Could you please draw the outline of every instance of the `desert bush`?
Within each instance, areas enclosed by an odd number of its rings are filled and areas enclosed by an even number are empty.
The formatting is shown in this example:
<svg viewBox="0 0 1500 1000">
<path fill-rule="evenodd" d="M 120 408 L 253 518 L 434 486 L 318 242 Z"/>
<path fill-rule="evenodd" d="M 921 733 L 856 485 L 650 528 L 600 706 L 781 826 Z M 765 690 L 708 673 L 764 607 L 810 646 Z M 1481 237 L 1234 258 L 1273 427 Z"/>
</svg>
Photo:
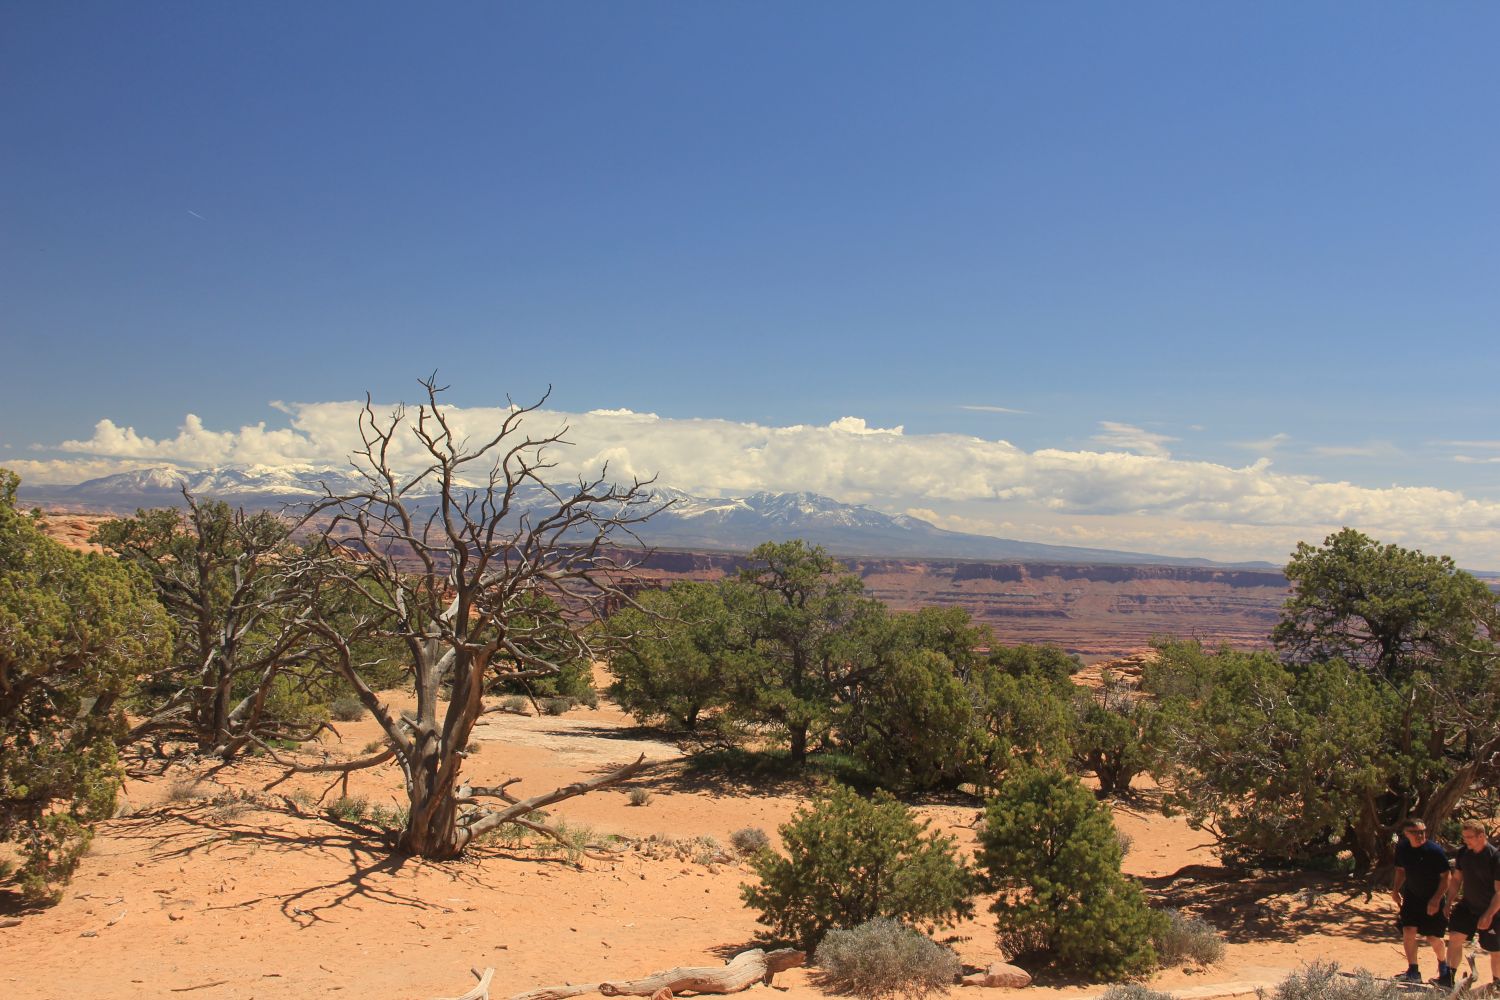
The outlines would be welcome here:
<svg viewBox="0 0 1500 1000">
<path fill-rule="evenodd" d="M 1341 976 L 1338 964 L 1334 962 L 1315 961 L 1302 970 L 1289 974 L 1268 994 L 1262 991 L 1258 994 L 1261 1000 L 1396 1000 L 1405 995 L 1400 986 L 1389 980 L 1377 977 L 1363 969 L 1354 970 L 1353 976 Z"/>
<path fill-rule="evenodd" d="M 363 718 L 366 713 L 365 705 L 359 698 L 349 695 L 345 695 L 334 698 L 330 710 L 332 718 L 337 721 L 353 722 Z"/>
<path fill-rule="evenodd" d="M 362 749 L 362 753 L 367 755 L 375 753 L 386 747 L 386 740 L 383 738 L 377 738 L 367 742 Z"/>
<path fill-rule="evenodd" d="M 928 824 L 884 792 L 867 801 L 848 787 L 835 786 L 829 796 L 813 805 L 803 805 L 779 831 L 787 854 L 764 850 L 750 860 L 760 884 L 741 886 L 743 900 L 761 913 L 760 921 L 810 951 L 832 927 L 852 927 L 881 916 L 930 925 L 970 914 L 973 882 L 969 869 L 958 859 L 952 838 L 927 833 Z"/>
<path fill-rule="evenodd" d="M 1101 996 L 1100 1000 L 1174 1000 L 1172 994 L 1151 989 L 1139 983 L 1112 984 Z"/>
<path fill-rule="evenodd" d="M 980 838 L 980 860 L 989 886 L 998 892 L 994 908 L 1000 934 L 1034 939 L 1062 965 L 1104 980 L 1121 980 L 1151 970 L 1158 960 L 1151 941 L 1166 923 L 1166 918 L 1150 909 L 1138 885 L 1121 874 L 1119 846 L 1108 810 L 1076 778 L 1058 771 L 1025 769 L 1007 776 L 988 808 Z"/>
<path fill-rule="evenodd" d="M 917 931 L 889 918 L 878 918 L 848 930 L 830 929 L 816 949 L 814 960 L 820 971 L 820 984 L 836 992 L 870 999 L 893 996 L 920 997 L 947 990 L 955 981 L 961 969 L 961 962 L 953 951 Z"/>
<path fill-rule="evenodd" d="M 1134 841 L 1133 837 L 1128 833 L 1117 829 L 1115 834 L 1120 853 L 1122 859 L 1128 856 L 1133 847 Z"/>
<path fill-rule="evenodd" d="M 627 798 L 629 805 L 638 807 L 646 805 L 649 801 L 651 796 L 648 790 L 640 788 L 634 788 L 629 791 Z"/>
<path fill-rule="evenodd" d="M 341 796 L 329 805 L 327 811 L 330 816 L 335 819 L 350 822 L 356 822 L 364 819 L 368 811 L 368 800 L 361 796 Z"/>
<path fill-rule="evenodd" d="M 731 844 L 737 852 L 743 855 L 752 855 L 770 846 L 770 838 L 763 829 L 756 827 L 745 827 L 733 832 L 730 837 Z"/>
<path fill-rule="evenodd" d="M 510 695 L 501 700 L 501 706 L 508 711 L 515 712 L 520 712 L 525 711 L 529 701 L 523 696 L 519 695 Z"/>
<path fill-rule="evenodd" d="M 549 716 L 561 716 L 573 707 L 572 698 L 562 697 L 545 698 L 541 703 L 542 710 Z"/>
<path fill-rule="evenodd" d="M 1160 962 L 1165 965 L 1189 961 L 1202 965 L 1208 965 L 1218 961 L 1223 957 L 1225 946 L 1222 938 L 1214 927 L 1202 918 L 1185 914 L 1175 908 L 1164 911 L 1166 922 L 1152 940 Z"/>
</svg>

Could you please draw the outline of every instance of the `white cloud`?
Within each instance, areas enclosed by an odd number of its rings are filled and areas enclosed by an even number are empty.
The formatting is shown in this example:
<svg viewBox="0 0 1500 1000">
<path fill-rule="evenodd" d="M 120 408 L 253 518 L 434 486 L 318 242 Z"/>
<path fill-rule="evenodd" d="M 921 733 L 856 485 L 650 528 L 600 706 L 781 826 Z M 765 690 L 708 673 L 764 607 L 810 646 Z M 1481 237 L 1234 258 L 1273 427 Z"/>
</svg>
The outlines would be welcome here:
<svg viewBox="0 0 1500 1000">
<path fill-rule="evenodd" d="M 1166 457 L 1168 452 L 1164 445 L 1180 439 L 1172 436 L 1148 431 L 1133 425 L 1110 421 L 1103 421 L 1099 424 L 1103 429 L 1101 433 L 1094 435 L 1092 440 L 1109 448 L 1137 452 L 1146 455 Z"/>
<path fill-rule="evenodd" d="M 995 405 L 973 404 L 961 404 L 958 408 L 965 411 L 1000 414 L 1023 415 L 1030 411 Z"/>
<path fill-rule="evenodd" d="M 1432 487 L 1375 488 L 1277 472 L 1265 458 L 1241 467 L 1172 458 L 1164 446 L 1174 438 L 1122 423 L 1103 424 L 1098 450 L 1022 449 L 1006 441 L 953 434 L 906 434 L 902 427 L 874 428 L 858 417 L 844 417 L 825 425 L 774 426 L 708 418 L 668 418 L 616 409 L 578 413 L 540 410 L 525 417 L 524 429 L 536 438 L 568 428 L 567 444 L 548 449 L 558 480 L 596 473 L 605 461 L 616 477 L 657 475 L 660 483 L 705 496 L 742 496 L 757 491 L 806 490 L 918 516 L 947 528 L 1074 544 L 1226 558 L 1284 558 L 1298 540 L 1316 540 L 1346 524 L 1388 541 L 1454 555 L 1467 565 L 1500 565 L 1500 503 Z M 154 439 L 108 420 L 99 421 L 90 439 L 64 442 L 59 449 L 78 458 L 9 463 L 31 483 L 73 482 L 150 463 L 167 462 L 195 468 L 220 465 L 342 466 L 360 445 L 357 420 L 362 402 L 285 404 L 289 426 L 246 425 L 235 430 L 214 430 L 190 414 L 174 436 Z M 511 411 L 499 406 L 450 410 L 451 424 L 458 435 L 489 435 Z M 404 433 L 393 442 L 392 458 L 402 468 L 416 468 L 421 458 L 417 440 Z"/>
<path fill-rule="evenodd" d="M 1284 432 L 1274 434 L 1267 438 L 1232 443 L 1232 446 L 1263 455 L 1271 453 L 1291 440 L 1290 435 Z"/>
<path fill-rule="evenodd" d="M 1398 457 L 1403 453 L 1395 444 L 1383 441 L 1372 441 L 1362 444 L 1316 446 L 1310 449 L 1311 453 L 1323 457 L 1348 457 L 1359 458 Z"/>
</svg>

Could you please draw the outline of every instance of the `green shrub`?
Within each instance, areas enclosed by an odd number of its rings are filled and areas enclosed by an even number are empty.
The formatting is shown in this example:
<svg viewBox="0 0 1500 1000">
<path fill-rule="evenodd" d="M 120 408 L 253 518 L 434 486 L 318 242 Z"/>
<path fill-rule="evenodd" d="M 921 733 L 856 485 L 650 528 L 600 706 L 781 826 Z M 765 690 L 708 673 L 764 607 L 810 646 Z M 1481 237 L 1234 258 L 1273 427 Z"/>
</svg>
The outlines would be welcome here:
<svg viewBox="0 0 1500 1000">
<path fill-rule="evenodd" d="M 893 996 L 921 997 L 946 990 L 954 983 L 961 970 L 961 963 L 953 951 L 917 931 L 889 918 L 878 918 L 848 930 L 830 929 L 816 949 L 814 960 L 820 971 L 820 985 L 837 992 L 870 999 Z"/>
<path fill-rule="evenodd" d="M 1169 909 L 1164 912 L 1166 923 L 1152 940 L 1159 959 L 1163 965 L 1173 965 L 1186 961 L 1191 961 L 1201 965 L 1213 964 L 1223 957 L 1225 946 L 1222 938 L 1214 927 L 1200 917 L 1187 915 L 1176 909 Z"/>
<path fill-rule="evenodd" d="M 742 855 L 753 855 L 770 846 L 770 838 L 763 829 L 756 827 L 747 827 L 734 831 L 730 836 L 730 841 L 735 850 Z"/>
<path fill-rule="evenodd" d="M 1055 770 L 1022 769 L 1008 776 L 987 809 L 979 856 L 989 885 L 999 893 L 994 905 L 999 933 L 1035 943 L 1052 954 L 1060 965 L 1106 980 L 1121 980 L 1150 970 L 1158 963 L 1152 942 L 1166 924 L 1166 918 L 1152 911 L 1139 887 L 1120 873 L 1121 852 L 1108 810 L 1075 778 Z"/>
<path fill-rule="evenodd" d="M 327 809 L 328 814 L 335 819 L 352 822 L 356 822 L 364 819 L 368 811 L 368 800 L 361 796 L 352 797 L 348 796 L 340 796 Z"/>
<path fill-rule="evenodd" d="M 574 704 L 572 698 L 562 697 L 545 698 L 541 703 L 542 710 L 549 716 L 559 716 L 570 710 Z"/>
<path fill-rule="evenodd" d="M 832 927 L 852 927 L 881 916 L 930 925 L 970 914 L 973 883 L 969 869 L 957 858 L 952 838 L 926 833 L 928 824 L 884 792 L 867 801 L 848 787 L 836 785 L 829 796 L 812 806 L 802 805 L 780 832 L 787 856 L 766 849 L 751 859 L 761 884 L 741 886 L 743 900 L 761 913 L 760 921 L 810 951 Z"/>
<path fill-rule="evenodd" d="M 349 695 L 344 695 L 334 699 L 330 709 L 332 718 L 337 721 L 352 722 L 363 718 L 366 713 L 365 705 L 359 698 Z"/>
<path fill-rule="evenodd" d="M 1354 970 L 1353 976 L 1340 975 L 1338 963 L 1315 961 L 1302 970 L 1290 974 L 1278 984 L 1270 994 L 1261 993 L 1263 1000 L 1397 1000 L 1405 995 L 1400 986 L 1389 980 L 1376 977 L 1365 969 Z"/>
</svg>

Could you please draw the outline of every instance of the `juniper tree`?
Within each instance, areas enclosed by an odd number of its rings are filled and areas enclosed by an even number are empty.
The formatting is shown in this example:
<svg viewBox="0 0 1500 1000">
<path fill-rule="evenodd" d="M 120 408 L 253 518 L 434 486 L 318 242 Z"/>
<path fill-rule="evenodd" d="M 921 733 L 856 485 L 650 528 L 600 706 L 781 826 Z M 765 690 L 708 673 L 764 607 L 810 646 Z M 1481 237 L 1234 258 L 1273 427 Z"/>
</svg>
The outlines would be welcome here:
<svg viewBox="0 0 1500 1000">
<path fill-rule="evenodd" d="M 0 468 L 0 840 L 18 843 L 23 859 L 18 875 L 26 895 L 44 899 L 69 877 L 91 836 L 91 823 L 112 814 L 120 781 L 114 741 L 123 726 L 118 699 L 152 662 L 170 655 L 170 624 L 143 577 L 107 556 L 74 552 L 44 536 L 39 519 L 15 509 L 16 475 Z"/>
</svg>

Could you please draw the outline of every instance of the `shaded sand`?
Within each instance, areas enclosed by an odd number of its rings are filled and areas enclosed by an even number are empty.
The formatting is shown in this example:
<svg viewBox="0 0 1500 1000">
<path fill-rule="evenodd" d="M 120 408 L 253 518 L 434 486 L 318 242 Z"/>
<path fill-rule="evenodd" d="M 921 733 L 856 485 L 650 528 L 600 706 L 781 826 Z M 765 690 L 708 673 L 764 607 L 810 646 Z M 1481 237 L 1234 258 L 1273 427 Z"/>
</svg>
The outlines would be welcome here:
<svg viewBox="0 0 1500 1000">
<path fill-rule="evenodd" d="M 327 782 L 304 776 L 263 794 L 279 770 L 257 760 L 211 775 L 201 766 L 130 779 L 126 789 L 135 814 L 106 823 L 59 906 L 31 912 L 0 895 L 0 917 L 21 917 L 21 925 L 0 930 L 0 997 L 23 1000 L 186 996 L 199 1000 L 348 997 L 404 1000 L 459 995 L 473 984 L 470 967 L 495 967 L 493 996 L 502 998 L 540 985 L 638 977 L 679 964 L 717 964 L 752 943 L 759 927 L 738 898 L 748 867 L 719 857 L 703 842 L 672 850 L 662 840 L 712 837 L 724 845 L 736 829 L 756 825 L 773 834 L 807 790 L 796 783 L 766 789 L 688 775 L 676 747 L 632 726 L 609 706 L 555 717 L 496 716 L 479 731 L 466 774 L 478 784 L 522 775 L 521 793 L 540 792 L 646 753 L 653 769 L 631 784 L 562 803 L 552 817 L 626 837 L 659 839 L 607 861 L 540 859 L 532 851 L 484 847 L 460 863 L 438 864 L 392 857 L 375 826 L 301 814 L 278 794 L 298 789 L 318 794 Z M 1117 811 L 1118 824 L 1135 842 L 1126 862 L 1156 900 L 1204 915 L 1227 933 L 1228 957 L 1207 971 L 1167 969 L 1151 982 L 1157 989 L 1235 987 L 1274 980 L 1305 961 L 1324 957 L 1390 974 L 1403 964 L 1386 897 L 1316 875 L 1273 876 L 1226 872 L 1182 821 L 1154 814 L 1148 791 L 1140 803 Z M 966 963 L 978 967 L 1001 959 L 983 899 L 979 917 L 945 935 Z M 346 723 L 302 759 L 354 756 L 378 734 L 374 722 Z M 401 795 L 394 768 L 354 774 L 348 790 L 375 805 L 395 805 Z M 973 845 L 974 806 L 924 806 L 934 825 Z M 1063 998 L 1098 994 L 1098 985 L 1043 978 L 1029 993 Z M 821 996 L 805 969 L 779 976 L 777 991 L 794 1000 Z M 644 807 L 627 805 L 632 786 L 652 791 Z M 744 995 L 773 995 L 759 985 Z"/>
</svg>

